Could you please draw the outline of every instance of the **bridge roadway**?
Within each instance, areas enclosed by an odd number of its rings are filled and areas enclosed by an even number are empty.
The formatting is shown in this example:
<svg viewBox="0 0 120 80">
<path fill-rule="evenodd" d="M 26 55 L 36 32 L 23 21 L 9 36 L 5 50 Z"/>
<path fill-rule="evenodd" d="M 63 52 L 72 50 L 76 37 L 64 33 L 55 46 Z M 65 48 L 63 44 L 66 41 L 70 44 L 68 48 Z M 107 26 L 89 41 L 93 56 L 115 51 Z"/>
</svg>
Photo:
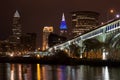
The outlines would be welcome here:
<svg viewBox="0 0 120 80">
<path fill-rule="evenodd" d="M 48 51 L 49 52 L 53 52 L 57 50 L 63 50 L 67 49 L 68 50 L 70 49 L 70 45 L 73 44 L 74 44 L 80 47 L 81 48 L 80 53 L 83 53 L 85 48 L 84 41 L 88 40 L 89 39 L 97 39 L 99 42 L 104 43 L 110 43 L 109 46 L 111 47 L 115 47 L 116 44 L 117 46 L 117 41 L 119 41 L 120 33 L 119 34 L 120 30 L 120 18 L 116 18 L 116 19 L 111 20 L 99 26 L 97 26 L 99 27 L 95 29 L 81 35 L 75 38 L 65 42 L 61 44 L 59 44 L 49 48 Z M 117 39 L 119 40 L 116 40 Z"/>
</svg>

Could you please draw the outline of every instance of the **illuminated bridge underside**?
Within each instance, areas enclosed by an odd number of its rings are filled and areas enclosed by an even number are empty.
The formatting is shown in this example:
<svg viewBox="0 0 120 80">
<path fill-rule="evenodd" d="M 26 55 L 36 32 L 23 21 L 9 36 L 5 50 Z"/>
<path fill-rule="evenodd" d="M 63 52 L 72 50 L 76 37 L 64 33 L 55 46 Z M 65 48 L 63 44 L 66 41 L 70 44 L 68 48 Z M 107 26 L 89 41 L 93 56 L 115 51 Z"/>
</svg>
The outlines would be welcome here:
<svg viewBox="0 0 120 80">
<path fill-rule="evenodd" d="M 89 32 L 79 36 L 80 37 L 77 37 L 64 43 L 54 46 L 50 48 L 49 47 L 49 51 L 52 51 L 53 49 L 56 50 L 66 50 L 64 49 L 70 50 L 71 49 L 70 46 L 74 44 L 75 45 L 78 47 L 78 45 L 80 49 L 80 53 L 83 53 L 86 46 L 84 43 L 84 41 L 88 40 L 89 39 L 95 39 L 99 41 L 101 43 L 105 43 L 109 44 L 109 47 L 114 47 L 117 43 L 119 40 L 120 36 L 119 31 L 120 33 L 120 18 L 116 19 L 115 19 L 104 24 L 99 26 L 100 27 L 94 30 L 90 31 Z"/>
</svg>

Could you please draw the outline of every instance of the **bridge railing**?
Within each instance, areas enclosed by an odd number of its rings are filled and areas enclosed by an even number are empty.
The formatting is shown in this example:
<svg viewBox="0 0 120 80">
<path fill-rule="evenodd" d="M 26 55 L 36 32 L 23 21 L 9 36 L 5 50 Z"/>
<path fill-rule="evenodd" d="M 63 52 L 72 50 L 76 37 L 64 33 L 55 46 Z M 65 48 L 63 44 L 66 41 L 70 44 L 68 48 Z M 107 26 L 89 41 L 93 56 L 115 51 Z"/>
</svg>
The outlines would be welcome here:
<svg viewBox="0 0 120 80">
<path fill-rule="evenodd" d="M 120 28 L 120 19 L 116 19 L 118 20 L 114 20 L 102 26 L 101 26 L 98 28 L 89 32 L 85 34 L 81 35 L 82 39 L 87 39 L 100 35 L 100 34 L 108 32 L 113 31 Z"/>
</svg>

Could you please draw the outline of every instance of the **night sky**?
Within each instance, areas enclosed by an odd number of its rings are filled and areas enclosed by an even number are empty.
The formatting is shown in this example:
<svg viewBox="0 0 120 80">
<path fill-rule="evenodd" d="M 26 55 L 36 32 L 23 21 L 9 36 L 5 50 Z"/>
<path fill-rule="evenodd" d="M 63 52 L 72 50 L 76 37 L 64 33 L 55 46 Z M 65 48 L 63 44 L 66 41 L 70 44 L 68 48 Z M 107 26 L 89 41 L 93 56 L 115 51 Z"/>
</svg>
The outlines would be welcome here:
<svg viewBox="0 0 120 80">
<path fill-rule="evenodd" d="M 54 26 L 54 31 L 57 32 L 59 28 L 61 20 L 62 15 L 63 11 L 65 14 L 66 22 L 68 26 L 68 28 L 71 28 L 71 16 L 70 12 L 75 11 L 79 11 L 77 10 L 83 11 L 87 11 L 85 10 L 91 11 L 95 11 L 100 13 L 101 15 L 100 19 L 101 21 L 105 21 L 106 19 L 106 14 L 108 14 L 109 10 L 114 8 L 118 14 L 119 12 L 120 14 L 120 0 L 1 0 L 0 5 L 0 39 L 7 39 L 7 37 L 11 34 L 12 22 L 13 15 L 16 10 L 18 10 L 20 14 L 21 18 L 22 29 L 24 33 L 31 32 L 36 32 L 38 36 L 37 40 L 38 46 L 42 43 L 42 30 L 43 26 Z"/>
</svg>

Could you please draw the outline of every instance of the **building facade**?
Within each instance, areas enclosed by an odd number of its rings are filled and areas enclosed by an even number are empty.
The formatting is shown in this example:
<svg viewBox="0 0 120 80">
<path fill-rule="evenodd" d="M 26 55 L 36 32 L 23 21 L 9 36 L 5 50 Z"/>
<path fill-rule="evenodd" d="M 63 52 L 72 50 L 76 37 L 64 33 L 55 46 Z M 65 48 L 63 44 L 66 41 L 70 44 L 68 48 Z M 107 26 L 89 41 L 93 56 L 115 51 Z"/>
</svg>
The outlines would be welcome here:
<svg viewBox="0 0 120 80">
<path fill-rule="evenodd" d="M 96 28 L 99 24 L 98 17 L 99 19 L 99 13 L 91 11 L 77 11 L 75 12 L 71 12 L 72 14 L 72 36 L 75 37 L 80 35 L 92 29 Z"/>
<path fill-rule="evenodd" d="M 45 26 L 43 29 L 43 42 L 42 49 L 43 51 L 47 49 L 48 47 L 48 37 L 51 32 L 53 32 L 53 26 Z"/>
</svg>

